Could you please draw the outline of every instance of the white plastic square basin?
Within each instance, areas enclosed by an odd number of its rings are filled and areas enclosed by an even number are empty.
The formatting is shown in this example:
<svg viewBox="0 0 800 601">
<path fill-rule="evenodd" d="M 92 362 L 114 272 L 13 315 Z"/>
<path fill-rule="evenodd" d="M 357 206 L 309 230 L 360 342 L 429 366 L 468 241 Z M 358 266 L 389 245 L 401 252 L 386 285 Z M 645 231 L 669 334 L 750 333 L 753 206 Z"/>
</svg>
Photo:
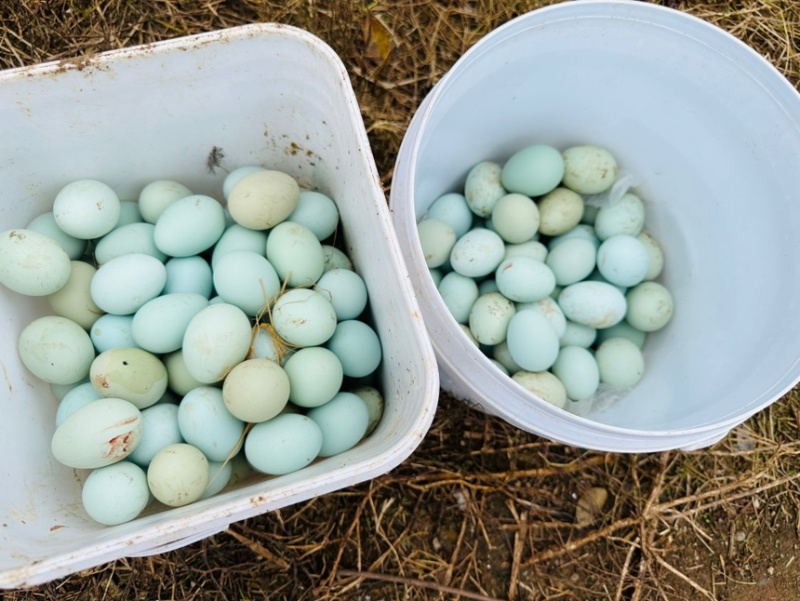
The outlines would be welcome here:
<svg viewBox="0 0 800 601">
<path fill-rule="evenodd" d="M 273 478 L 256 476 L 217 496 L 182 508 L 152 510 L 128 524 L 107 528 L 92 521 L 81 508 L 81 484 L 87 473 L 63 467 L 52 458 L 49 447 L 57 404 L 48 386 L 25 371 L 16 352 L 17 335 L 32 319 L 50 313 L 45 300 L 23 297 L 0 287 L 0 408 L 0 587 L 9 588 L 40 583 L 126 555 L 147 554 L 181 546 L 226 528 L 230 523 L 370 479 L 395 467 L 419 445 L 431 422 L 439 393 L 435 361 L 390 220 L 355 97 L 342 63 L 329 47 L 308 33 L 290 27 L 266 24 L 248 26 L 104 54 L 87 60 L 65 61 L 0 73 L 0 118 L 3 140 L 0 150 L 0 230 L 24 227 L 36 216 L 50 209 L 59 188 L 74 179 L 93 178 L 109 183 L 123 200 L 134 200 L 145 183 L 161 178 L 180 180 L 195 192 L 219 197 L 226 170 L 253 163 L 286 171 L 303 185 L 326 193 L 338 202 L 346 250 L 368 287 L 372 317 L 383 344 L 381 379 L 386 403 L 384 416 L 377 430 L 348 452 L 316 462 L 297 473 Z M 223 166 L 210 171 L 207 162 L 212 150 Z"/>
</svg>

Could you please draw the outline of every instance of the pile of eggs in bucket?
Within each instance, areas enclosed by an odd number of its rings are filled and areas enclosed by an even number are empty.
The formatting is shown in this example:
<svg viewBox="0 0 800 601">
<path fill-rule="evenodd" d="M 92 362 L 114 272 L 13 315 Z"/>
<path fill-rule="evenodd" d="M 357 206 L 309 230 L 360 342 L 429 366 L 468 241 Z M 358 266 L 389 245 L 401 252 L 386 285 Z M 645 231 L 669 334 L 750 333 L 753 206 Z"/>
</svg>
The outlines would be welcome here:
<svg viewBox="0 0 800 601">
<path fill-rule="evenodd" d="M 629 188 L 630 177 L 620 176 L 617 161 L 606 149 L 592 145 L 573 146 L 561 152 L 552 146 L 537 144 L 520 149 L 502 165 L 488 160 L 475 165 L 467 175 L 463 192 L 451 192 L 435 200 L 417 227 L 425 261 L 447 308 L 469 338 L 505 373 L 530 392 L 561 408 L 611 397 L 637 384 L 645 372 L 642 350 L 647 335 L 664 327 L 673 315 L 672 294 L 656 279 L 661 273 L 665 257 L 657 240 L 645 231 L 645 202 Z"/>
<path fill-rule="evenodd" d="M 221 191 L 228 206 L 172 180 L 153 181 L 142 189 L 137 202 L 122 202 L 111 187 L 95 179 L 67 183 L 54 198 L 53 210 L 34 219 L 27 227 L 0 233 L 0 283 L 20 294 L 47 298 L 53 314 L 37 318 L 22 330 L 18 342 L 19 359 L 32 374 L 49 383 L 60 400 L 51 447 L 55 459 L 69 467 L 89 470 L 81 495 L 88 515 L 106 526 L 133 520 L 153 498 L 169 506 L 182 506 L 222 491 L 237 466 L 275 476 L 299 470 L 317 458 L 335 455 L 351 448 L 378 425 L 384 402 L 374 378 L 382 357 L 380 339 L 368 319 L 368 290 L 345 253 L 333 246 L 339 223 L 337 204 L 323 193 L 301 189 L 291 175 L 250 165 L 229 173 Z"/>
</svg>

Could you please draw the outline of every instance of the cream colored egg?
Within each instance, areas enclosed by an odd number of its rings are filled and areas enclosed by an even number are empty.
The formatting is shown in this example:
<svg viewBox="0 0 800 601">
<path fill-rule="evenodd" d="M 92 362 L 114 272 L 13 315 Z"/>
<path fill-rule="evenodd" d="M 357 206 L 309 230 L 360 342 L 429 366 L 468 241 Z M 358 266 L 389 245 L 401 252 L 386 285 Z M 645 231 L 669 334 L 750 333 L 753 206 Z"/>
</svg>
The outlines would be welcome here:
<svg viewBox="0 0 800 601">
<path fill-rule="evenodd" d="M 365 435 L 369 435 L 375 430 L 379 423 L 383 414 L 385 404 L 384 397 L 378 389 L 372 386 L 364 385 L 352 390 L 353 394 L 359 396 L 366 405 L 369 413 L 369 421 Z"/>
<path fill-rule="evenodd" d="M 254 358 L 247 360 L 235 366 L 226 377 L 222 391 L 224 403 L 230 413 L 242 421 L 253 423 L 263 422 L 277 416 L 286 405 L 289 399 L 290 389 L 289 377 L 281 366 L 271 360 Z"/>
<path fill-rule="evenodd" d="M 637 236 L 638 240 L 644 244 L 648 254 L 648 269 L 644 279 L 647 280 L 655 280 L 661 273 L 664 266 L 664 256 L 663 251 L 658 241 L 651 235 L 643 231 Z"/>
<path fill-rule="evenodd" d="M 244 177 L 232 188 L 228 201 L 228 209 L 235 222 L 249 229 L 262 230 L 269 229 L 286 219 L 294 210 L 298 204 L 300 191 L 297 182 L 288 174 L 273 170 L 265 170 L 252 173 Z"/>
<path fill-rule="evenodd" d="M 252 338 L 252 330 L 250 321 L 246 314 L 236 306 L 225 303 L 217 303 L 202 309 L 190 322 L 186 330 L 183 341 L 183 357 L 188 373 L 196 380 L 206 384 L 221 381 L 234 366 L 244 360 L 250 349 Z"/>
<path fill-rule="evenodd" d="M 584 202 L 581 196 L 575 192 L 566 188 L 559 187 L 544 196 L 538 203 L 539 213 L 539 230 L 542 234 L 550 236 L 557 236 L 568 232 L 580 223 L 584 210 Z"/>
<path fill-rule="evenodd" d="M 183 396 L 193 389 L 205 385 L 192 377 L 187 368 L 184 360 L 182 349 L 163 356 L 163 360 L 168 373 L 168 386 L 171 391 L 180 396 Z"/>
<path fill-rule="evenodd" d="M 23 329 L 18 340 L 18 350 L 20 358 L 29 371 L 46 382 L 54 384 L 71 384 L 79 382 L 88 376 L 90 367 L 95 355 L 95 350 L 89 335 L 81 326 L 66 318 L 58 316 L 45 316 L 35 320 Z"/>
<path fill-rule="evenodd" d="M 140 409 L 153 405 L 162 397 L 167 387 L 167 370 L 159 358 L 148 352 L 138 348 L 127 347 L 107 350 L 96 357 L 90 368 L 90 380 L 97 393 L 104 397 L 122 398 L 132 403 Z"/>
<path fill-rule="evenodd" d="M 636 344 L 627 338 L 618 337 L 607 339 L 598 346 L 596 353 L 596 360 L 599 370 L 599 377 L 602 382 L 617 387 L 632 387 L 640 381 L 644 372 L 644 360 L 642 352 Z"/>
<path fill-rule="evenodd" d="M 169 506 L 176 507 L 186 505 L 200 499 L 206 490 L 210 479 L 210 472 L 208 460 L 200 450 L 190 444 L 178 443 L 164 448 L 154 456 L 148 468 L 147 475 L 148 484 L 153 495 L 157 500 Z"/>
<path fill-rule="evenodd" d="M 143 432 L 141 412 L 130 402 L 115 398 L 105 398 L 91 402 L 68 417 L 56 430 L 51 441 L 51 450 L 56 460 L 67 466 L 79 469 L 92 469 L 112 464 L 125 458 L 135 449 L 142 437 Z"/>
<path fill-rule="evenodd" d="M 72 261 L 71 273 L 66 285 L 48 297 L 48 301 L 52 310 L 56 314 L 70 319 L 88 331 L 92 326 L 104 313 L 95 303 L 91 295 L 91 281 L 97 269 L 84 261 Z"/>
<path fill-rule="evenodd" d="M 566 405 L 567 399 L 567 393 L 565 387 L 557 377 L 551 373 L 546 371 L 537 372 L 519 371 L 512 376 L 512 379 L 524 388 L 538 397 L 557 407 L 562 408 Z"/>
<path fill-rule="evenodd" d="M 65 285 L 69 279 L 71 271 L 70 258 L 57 242 L 45 235 L 31 230 L 19 229 L 2 232 L 0 236 L 0 283 L 18 293 L 30 296 L 47 296 L 57 291 Z"/>
</svg>

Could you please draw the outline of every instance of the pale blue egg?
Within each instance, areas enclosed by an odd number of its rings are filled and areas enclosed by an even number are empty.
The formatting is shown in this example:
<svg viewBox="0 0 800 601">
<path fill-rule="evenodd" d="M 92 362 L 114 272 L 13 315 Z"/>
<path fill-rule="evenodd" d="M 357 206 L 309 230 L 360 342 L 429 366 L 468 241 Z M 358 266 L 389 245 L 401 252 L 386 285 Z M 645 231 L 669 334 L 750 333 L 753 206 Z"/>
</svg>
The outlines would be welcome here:
<svg viewBox="0 0 800 601">
<path fill-rule="evenodd" d="M 380 363 L 382 356 L 381 342 L 375 330 L 365 323 L 357 320 L 346 320 L 338 323 L 333 334 L 326 344 L 328 349 L 332 351 L 339 359 L 342 365 L 344 375 L 357 378 L 366 376 L 374 372 Z"/>
<path fill-rule="evenodd" d="M 597 252 L 597 267 L 602 276 L 611 283 L 618 286 L 631 287 L 643 281 L 648 272 L 649 262 L 649 254 L 647 249 L 641 241 L 635 237 L 623 234 L 619 234 L 607 238 L 600 246 Z"/>
<path fill-rule="evenodd" d="M 116 227 L 119 228 L 134 223 L 139 223 L 144 221 L 143 217 L 142 217 L 138 202 L 134 201 L 122 201 L 120 204 L 120 216 Z"/>
<path fill-rule="evenodd" d="M 90 179 L 84 179 L 71 182 L 63 187 L 57 194 L 53 203 L 53 215 L 60 229 L 72 237 L 83 239 L 94 239 L 102 237 L 117 226 L 121 210 L 120 201 L 115 191 L 105 183 Z"/>
<path fill-rule="evenodd" d="M 267 232 L 256 230 L 251 230 L 237 224 L 233 224 L 226 229 L 219 240 L 214 247 L 211 262 L 212 269 L 216 269 L 219 260 L 226 254 L 233 251 L 250 251 L 265 257 L 266 253 Z"/>
<path fill-rule="evenodd" d="M 585 279 L 595 269 L 596 257 L 596 248 L 591 242 L 581 237 L 574 236 L 563 240 L 549 251 L 546 262 L 555 276 L 555 283 L 561 286 L 567 286 Z"/>
<path fill-rule="evenodd" d="M 556 284 L 557 276 L 554 270 L 548 265 L 538 260 L 525 256 L 517 256 L 503 260 L 497 268 L 495 275 L 495 281 L 500 292 L 508 299 L 515 302 L 534 302 L 549 296 Z"/>
<path fill-rule="evenodd" d="M 368 294 L 365 282 L 355 271 L 343 269 L 335 269 L 324 272 L 314 287 L 316 291 L 326 296 L 333 306 L 339 321 L 354 319 L 361 315 L 366 307 L 368 300 Z"/>
<path fill-rule="evenodd" d="M 586 224 L 580 224 L 567 232 L 551 239 L 548 245 L 551 252 L 557 245 L 566 240 L 576 237 L 582 238 L 591 242 L 596 249 L 600 246 L 600 241 L 596 235 L 593 226 Z"/>
<path fill-rule="evenodd" d="M 308 415 L 319 427 L 322 433 L 322 446 L 319 452 L 320 456 L 327 457 L 339 454 L 355 446 L 365 435 L 369 422 L 369 412 L 365 403 L 359 396 L 349 392 L 340 392 L 324 405 L 309 410 Z"/>
<path fill-rule="evenodd" d="M 84 380 L 73 384 L 59 384 L 51 383 L 49 386 L 53 395 L 57 400 L 61 400 L 73 389 L 80 385 L 89 381 L 88 378 Z"/>
<path fill-rule="evenodd" d="M 117 315 L 107 314 L 102 316 L 95 321 L 89 333 L 93 344 L 98 353 L 100 353 L 114 348 L 133 347 L 138 346 L 133 338 L 132 329 L 133 315 Z"/>
<path fill-rule="evenodd" d="M 551 297 L 547 297 L 534 302 L 521 304 L 517 304 L 517 312 L 528 310 L 534 311 L 539 313 L 547 319 L 559 339 L 563 336 L 566 330 L 567 321 L 563 312 L 555 300 Z"/>
<path fill-rule="evenodd" d="M 603 282 L 609 284 L 613 286 L 617 289 L 624 295 L 625 295 L 628 289 L 624 286 L 620 286 L 612 283 L 607 280 L 599 271 L 600 270 L 595 269 L 586 279 L 585 281 L 590 281 Z"/>
<path fill-rule="evenodd" d="M 91 282 L 91 297 L 100 309 L 108 313 L 118 315 L 129 315 L 134 313 L 143 305 L 160 294 L 165 286 L 167 274 L 164 264 L 154 257 L 139 253 L 120 256 L 110 260 L 98 269 Z"/>
<path fill-rule="evenodd" d="M 101 238 L 96 244 L 94 254 L 98 267 L 116 257 L 128 254 L 138 253 L 152 256 L 162 262 L 166 261 L 166 255 L 155 246 L 154 237 L 155 226 L 148 223 L 133 223 L 116 228 Z"/>
<path fill-rule="evenodd" d="M 87 247 L 87 240 L 73 237 L 61 230 L 56 222 L 52 210 L 35 218 L 26 228 L 47 236 L 54 240 L 67 254 L 73 261 L 81 258 L 86 251 Z"/>
<path fill-rule="evenodd" d="M 560 338 L 560 343 L 562 347 L 567 346 L 577 346 L 585 348 L 589 348 L 598 338 L 598 332 L 603 332 L 607 330 L 597 330 L 588 326 L 567 320 L 565 326 L 564 332 Z"/>
<path fill-rule="evenodd" d="M 319 241 L 325 240 L 332 236 L 336 230 L 339 220 L 339 213 L 335 202 L 328 196 L 320 192 L 301 189 L 297 206 L 286 220 L 306 226 L 313 232 Z"/>
<path fill-rule="evenodd" d="M 597 330 L 597 335 L 596 342 L 599 344 L 610 338 L 615 338 L 620 337 L 629 339 L 641 349 L 644 345 L 647 335 L 646 333 L 631 326 L 627 321 L 624 320 L 611 327 Z"/>
<path fill-rule="evenodd" d="M 0 284 L 20 294 L 30 296 L 48 296 L 62 289 L 70 281 L 72 262 L 67 254 L 55 240 L 46 235 L 30 230 L 18 229 L 3 231 L 0 235 Z"/>
<path fill-rule="evenodd" d="M 625 317 L 627 306 L 625 296 L 615 287 L 609 283 L 594 281 L 583 281 L 565 287 L 559 296 L 558 303 L 566 317 L 570 320 L 596 329 L 610 327 L 618 323 Z"/>
<path fill-rule="evenodd" d="M 129 461 L 122 461 L 117 463 L 93 470 L 85 480 L 82 490 L 82 500 L 85 511 L 92 519 L 101 524 L 111 526 L 128 522 L 136 518 L 146 506 L 151 498 L 146 475 L 142 468 Z"/>
<path fill-rule="evenodd" d="M 537 372 L 549 369 L 557 358 L 560 346 L 557 334 L 546 317 L 536 311 L 524 310 L 516 313 L 508 324 L 507 342 L 510 355 L 513 360 L 526 371 Z"/>
<path fill-rule="evenodd" d="M 212 269 L 206 260 L 198 256 L 173 258 L 165 264 L 167 276 L 163 294 L 174 293 L 196 293 L 210 299 L 213 288 Z"/>
<path fill-rule="evenodd" d="M 464 195 L 457 193 L 447 193 L 435 200 L 428 209 L 426 216 L 427 219 L 435 219 L 447 223 L 453 230 L 458 239 L 471 229 L 473 223 L 474 215 L 469 206 Z"/>
<path fill-rule="evenodd" d="M 316 283 L 324 271 L 325 259 L 321 244 L 312 231 L 304 225 L 288 221 L 283 221 L 277 225 L 270 231 L 266 247 L 266 256 L 275 269 L 281 281 L 291 287 L 308 286 Z"/>
<path fill-rule="evenodd" d="M 281 289 L 281 282 L 275 269 L 269 260 L 260 254 L 249 250 L 235 250 L 227 253 L 219 259 L 213 271 L 213 278 L 214 286 L 219 296 L 227 303 L 237 306 L 250 317 L 259 316 L 262 312 L 277 296 Z"/>
<path fill-rule="evenodd" d="M 499 292 L 499 288 L 495 279 L 493 278 L 489 278 L 481 281 L 478 287 L 479 292 L 479 296 L 486 294 L 490 292 Z"/>
<path fill-rule="evenodd" d="M 186 257 L 198 254 L 212 247 L 222 235 L 226 226 L 224 210 L 218 201 L 208 196 L 202 195 L 192 195 L 179 199 L 167 207 L 159 217 L 155 225 L 154 237 L 157 248 L 167 255 L 173 257 Z"/>
<path fill-rule="evenodd" d="M 564 177 L 564 160 L 561 153 L 556 149 L 547 145 L 538 144 L 526 147 L 513 154 L 503 166 L 501 180 L 503 187 L 510 192 L 515 192 L 531 197 L 535 197 L 544 195 L 556 188 Z"/>
<path fill-rule="evenodd" d="M 67 418 L 78 410 L 92 402 L 101 398 L 95 389 L 91 382 L 85 382 L 71 389 L 63 398 L 60 402 L 57 409 L 55 421 L 56 427 L 60 426 Z"/>
<path fill-rule="evenodd" d="M 134 450 L 127 458 L 142 467 L 147 467 L 155 455 L 162 449 L 170 445 L 184 442 L 178 424 L 178 406 L 170 403 L 160 403 L 141 410 L 143 427 L 141 440 Z"/>
<path fill-rule="evenodd" d="M 299 414 L 285 413 L 277 416 L 270 420 L 256 424 L 248 433 L 244 448 L 245 456 L 252 467 L 261 472 L 272 475 L 280 475 L 294 472 L 310 464 L 319 454 L 323 446 L 323 432 L 316 422 L 310 418 Z"/>
<path fill-rule="evenodd" d="M 504 259 L 520 256 L 526 256 L 542 262 L 545 262 L 548 252 L 548 247 L 536 240 L 532 240 L 519 244 L 506 244 L 504 255 Z"/>
<path fill-rule="evenodd" d="M 278 342 L 266 326 L 266 324 L 262 324 L 257 329 L 253 340 L 248 358 L 260 358 L 272 360 L 281 365 L 295 352 L 292 348 Z"/>
<path fill-rule="evenodd" d="M 452 271 L 443 277 L 438 287 L 438 290 L 447 308 L 458 323 L 467 323 L 472 306 L 479 296 L 479 289 L 474 279 L 466 277 Z"/>
<path fill-rule="evenodd" d="M 584 203 L 584 213 L 580 223 L 585 224 L 593 226 L 595 222 L 597 214 L 599 211 L 599 207 L 595 205 Z"/>
<path fill-rule="evenodd" d="M 169 353 L 181 348 L 184 335 L 189 323 L 197 313 L 208 305 L 208 300 L 199 294 L 189 293 L 176 293 L 162 295 L 147 302 L 135 313 L 131 327 L 133 337 L 138 346 L 152 353 Z"/>
<path fill-rule="evenodd" d="M 230 480 L 233 472 L 233 464 L 229 461 L 221 462 L 209 461 L 209 482 L 207 487 L 200 499 L 208 498 L 214 496 L 223 490 Z"/>
<path fill-rule="evenodd" d="M 569 398 L 575 401 L 585 400 L 592 396 L 597 390 L 600 380 L 598 364 L 591 352 L 585 348 L 577 346 L 564 346 L 560 350 L 557 358 L 551 369 L 552 373 L 562 382 Z"/>
<path fill-rule="evenodd" d="M 289 401 L 301 407 L 317 407 L 331 400 L 341 387 L 344 373 L 341 362 L 335 353 L 323 347 L 309 347 L 298 350 L 285 362 L 284 369 L 289 379 L 290 386 Z"/>
<path fill-rule="evenodd" d="M 505 252 L 505 245 L 501 237 L 496 233 L 484 228 L 475 228 L 460 238 L 454 245 L 450 256 L 450 260 L 453 270 L 465 276 L 477 278 L 488 275 L 494 271 L 503 259 Z"/>
<path fill-rule="evenodd" d="M 224 403 L 222 392 L 219 388 L 204 386 L 192 390 L 184 396 L 178 408 L 177 420 L 181 435 L 186 442 L 200 449 L 209 460 L 221 462 L 234 456 L 239 450 L 243 442 L 245 423 L 231 415 Z"/>
</svg>

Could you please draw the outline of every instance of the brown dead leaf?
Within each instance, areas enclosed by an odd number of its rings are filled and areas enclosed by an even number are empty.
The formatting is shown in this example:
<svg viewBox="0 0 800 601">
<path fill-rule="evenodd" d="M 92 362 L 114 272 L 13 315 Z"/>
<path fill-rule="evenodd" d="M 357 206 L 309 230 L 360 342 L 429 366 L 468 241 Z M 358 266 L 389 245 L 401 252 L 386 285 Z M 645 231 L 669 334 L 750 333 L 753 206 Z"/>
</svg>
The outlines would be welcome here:
<svg viewBox="0 0 800 601">
<path fill-rule="evenodd" d="M 366 17 L 364 23 L 364 35 L 365 55 L 369 58 L 379 63 L 383 63 L 387 61 L 395 45 L 394 40 L 394 36 L 392 32 L 385 23 L 381 16 L 370 12 Z"/>
<path fill-rule="evenodd" d="M 586 526 L 590 524 L 600 517 L 603 508 L 608 498 L 608 493 L 606 489 L 599 487 L 593 487 L 584 492 L 579 499 L 576 506 L 575 517 L 575 523 L 581 527 Z"/>
</svg>

